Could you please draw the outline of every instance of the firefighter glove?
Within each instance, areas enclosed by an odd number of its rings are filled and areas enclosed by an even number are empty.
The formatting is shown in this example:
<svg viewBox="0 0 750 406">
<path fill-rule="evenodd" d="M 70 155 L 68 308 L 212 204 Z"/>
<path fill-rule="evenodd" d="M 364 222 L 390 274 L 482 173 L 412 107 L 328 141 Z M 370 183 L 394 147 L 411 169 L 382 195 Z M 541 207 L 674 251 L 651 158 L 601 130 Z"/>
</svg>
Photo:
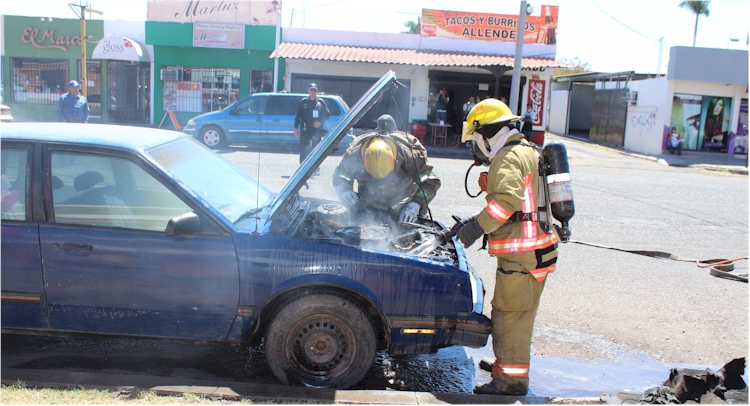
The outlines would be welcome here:
<svg viewBox="0 0 750 406">
<path fill-rule="evenodd" d="M 359 198 L 357 193 L 353 191 L 345 191 L 347 192 L 343 192 L 340 196 L 340 201 L 346 205 L 349 206 L 353 206 L 358 202 Z"/>
<path fill-rule="evenodd" d="M 457 233 L 457 237 L 462 244 L 467 248 L 471 246 L 474 242 L 485 234 L 483 229 L 476 220 L 474 220 L 461 227 Z"/>
<path fill-rule="evenodd" d="M 407 204 L 401 211 L 399 221 L 403 222 L 412 223 L 416 222 L 419 214 L 420 206 L 417 202 L 411 202 Z"/>
</svg>

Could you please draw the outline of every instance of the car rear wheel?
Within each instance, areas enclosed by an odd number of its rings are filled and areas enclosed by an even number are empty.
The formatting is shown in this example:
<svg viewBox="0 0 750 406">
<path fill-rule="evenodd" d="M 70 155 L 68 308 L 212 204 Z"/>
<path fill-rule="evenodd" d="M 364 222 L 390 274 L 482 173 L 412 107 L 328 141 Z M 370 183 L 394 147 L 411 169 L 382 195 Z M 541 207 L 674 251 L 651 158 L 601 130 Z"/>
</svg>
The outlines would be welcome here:
<svg viewBox="0 0 750 406">
<path fill-rule="evenodd" d="M 321 387 L 346 388 L 359 382 L 374 362 L 376 342 L 372 321 L 361 307 L 344 297 L 334 294 L 320 293 L 298 298 L 284 306 L 276 315 L 270 325 L 265 336 L 265 352 L 268 364 L 278 380 L 285 384 Z"/>
<path fill-rule="evenodd" d="M 200 141 L 205 145 L 210 148 L 218 148 L 226 146 L 226 141 L 225 136 L 223 132 L 219 127 L 213 126 L 207 126 L 202 129 L 200 135 Z"/>
</svg>

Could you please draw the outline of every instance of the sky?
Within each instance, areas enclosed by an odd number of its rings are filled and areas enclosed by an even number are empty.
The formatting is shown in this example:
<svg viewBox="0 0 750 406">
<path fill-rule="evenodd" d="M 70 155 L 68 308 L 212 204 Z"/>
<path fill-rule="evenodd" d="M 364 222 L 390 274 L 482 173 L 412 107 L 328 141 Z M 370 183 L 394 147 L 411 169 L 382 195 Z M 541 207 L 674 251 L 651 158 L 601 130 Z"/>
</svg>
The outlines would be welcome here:
<svg viewBox="0 0 750 406">
<path fill-rule="evenodd" d="M 539 15 L 542 5 L 559 5 L 559 21 L 557 33 L 557 60 L 577 58 L 589 64 L 593 71 L 604 72 L 635 71 L 639 73 L 656 73 L 658 69 L 659 39 L 663 37 L 661 73 L 666 73 L 669 59 L 669 48 L 673 46 L 692 46 L 695 21 L 695 15 L 687 9 L 678 7 L 680 0 L 547 0 L 538 2 L 528 1 L 534 8 L 532 15 Z M 282 27 L 391 33 L 402 33 L 406 21 L 417 20 L 423 8 L 430 9 L 502 14 L 518 14 L 521 1 L 499 0 L 382 0 L 368 2 L 361 0 L 282 0 Z M 699 20 L 696 46 L 748 50 L 748 39 L 750 24 L 750 0 L 712 0 L 709 5 L 710 17 L 701 16 Z M 27 0 L 23 1 L 2 1 L 1 14 L 63 18 L 77 18 L 67 3 L 79 4 L 80 0 Z M 98 19 L 141 21 L 146 19 L 147 0 L 88 0 L 90 7 L 104 12 L 103 16 L 91 16 Z"/>
</svg>

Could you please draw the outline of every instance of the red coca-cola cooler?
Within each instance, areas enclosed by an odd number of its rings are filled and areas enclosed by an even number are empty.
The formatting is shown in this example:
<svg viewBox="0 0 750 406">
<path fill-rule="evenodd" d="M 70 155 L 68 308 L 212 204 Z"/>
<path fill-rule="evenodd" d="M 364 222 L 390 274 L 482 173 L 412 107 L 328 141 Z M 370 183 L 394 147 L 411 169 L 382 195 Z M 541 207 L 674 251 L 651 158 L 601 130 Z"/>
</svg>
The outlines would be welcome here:
<svg viewBox="0 0 750 406">
<path fill-rule="evenodd" d="M 421 140 L 423 140 L 426 135 L 426 126 L 422 124 L 418 123 L 413 123 L 412 126 L 411 133 L 416 137 Z"/>
</svg>

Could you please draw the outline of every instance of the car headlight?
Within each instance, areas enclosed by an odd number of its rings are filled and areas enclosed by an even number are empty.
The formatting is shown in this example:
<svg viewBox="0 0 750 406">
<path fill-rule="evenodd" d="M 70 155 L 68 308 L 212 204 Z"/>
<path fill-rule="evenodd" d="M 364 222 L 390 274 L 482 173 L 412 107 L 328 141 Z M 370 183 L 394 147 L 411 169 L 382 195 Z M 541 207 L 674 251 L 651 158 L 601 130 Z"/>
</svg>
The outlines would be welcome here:
<svg viewBox="0 0 750 406">
<path fill-rule="evenodd" d="M 196 125 L 193 119 L 189 119 L 186 125 L 187 126 L 194 126 Z"/>
</svg>

